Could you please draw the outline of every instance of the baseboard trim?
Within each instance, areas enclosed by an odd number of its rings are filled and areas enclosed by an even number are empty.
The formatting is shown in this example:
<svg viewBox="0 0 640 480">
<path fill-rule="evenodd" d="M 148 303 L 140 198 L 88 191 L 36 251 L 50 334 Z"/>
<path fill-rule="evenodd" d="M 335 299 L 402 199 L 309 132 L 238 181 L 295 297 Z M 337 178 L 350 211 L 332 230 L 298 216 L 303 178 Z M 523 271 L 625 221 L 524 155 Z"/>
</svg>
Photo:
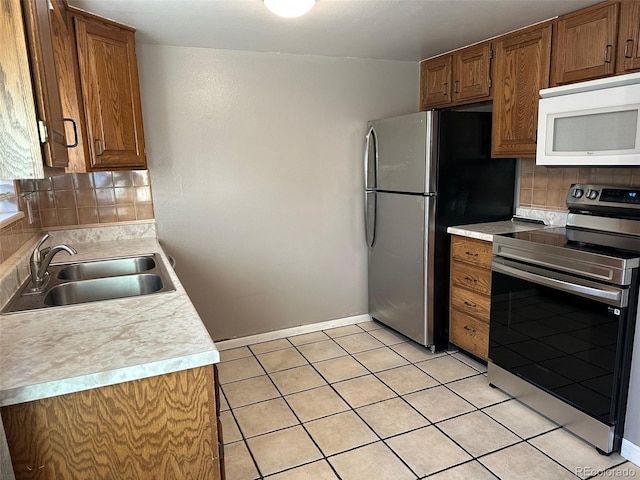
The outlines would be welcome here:
<svg viewBox="0 0 640 480">
<path fill-rule="evenodd" d="M 640 447 L 623 438 L 621 448 L 621 456 L 638 466 L 640 466 Z"/>
<path fill-rule="evenodd" d="M 344 326 L 370 321 L 372 320 L 369 314 L 363 314 L 311 324 L 288 328 L 280 330 L 222 341 L 216 343 L 216 348 L 220 351 L 249 345 L 283 338 Z"/>
</svg>

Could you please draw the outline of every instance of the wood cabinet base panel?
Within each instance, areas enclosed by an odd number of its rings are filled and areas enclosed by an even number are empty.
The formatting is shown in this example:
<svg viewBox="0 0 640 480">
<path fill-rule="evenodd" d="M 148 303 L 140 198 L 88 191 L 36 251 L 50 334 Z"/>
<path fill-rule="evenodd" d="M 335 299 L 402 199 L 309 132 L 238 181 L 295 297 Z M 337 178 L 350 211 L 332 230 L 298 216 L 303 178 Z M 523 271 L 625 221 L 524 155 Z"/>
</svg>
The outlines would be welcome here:
<svg viewBox="0 0 640 480">
<path fill-rule="evenodd" d="M 154 479 L 220 479 L 213 371 L 212 365 L 31 402 L 4 407 L 0 410 L 7 437 L 16 479 L 88 479 Z"/>
</svg>

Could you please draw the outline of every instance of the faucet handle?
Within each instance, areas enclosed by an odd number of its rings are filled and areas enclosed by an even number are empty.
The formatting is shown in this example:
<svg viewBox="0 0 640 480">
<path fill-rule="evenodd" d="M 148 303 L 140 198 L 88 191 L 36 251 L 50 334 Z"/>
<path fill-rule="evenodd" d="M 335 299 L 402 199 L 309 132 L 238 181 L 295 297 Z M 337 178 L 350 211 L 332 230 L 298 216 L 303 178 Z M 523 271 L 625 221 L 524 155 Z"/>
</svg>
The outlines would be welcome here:
<svg viewBox="0 0 640 480">
<path fill-rule="evenodd" d="M 49 233 L 45 232 L 38 242 L 33 252 L 31 260 L 34 261 L 38 262 L 42 261 L 43 256 L 47 253 L 42 249 L 41 248 L 44 243 L 44 242 L 48 240 L 50 236 Z"/>
</svg>

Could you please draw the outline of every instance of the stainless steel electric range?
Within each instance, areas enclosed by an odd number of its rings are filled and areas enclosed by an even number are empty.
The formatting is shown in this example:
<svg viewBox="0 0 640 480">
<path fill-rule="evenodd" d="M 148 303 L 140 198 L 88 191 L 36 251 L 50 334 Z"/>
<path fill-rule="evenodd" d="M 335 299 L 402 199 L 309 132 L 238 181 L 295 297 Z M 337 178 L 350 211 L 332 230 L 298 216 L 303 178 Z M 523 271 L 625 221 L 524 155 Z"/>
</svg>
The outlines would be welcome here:
<svg viewBox="0 0 640 480">
<path fill-rule="evenodd" d="M 633 343 L 637 312 L 640 264 L 640 189 L 591 185 L 573 185 L 567 196 L 568 218 L 566 228 L 556 228 L 494 236 L 493 247 L 491 308 L 488 376 L 491 383 L 583 438 L 605 453 L 619 450 L 623 431 Z"/>
</svg>

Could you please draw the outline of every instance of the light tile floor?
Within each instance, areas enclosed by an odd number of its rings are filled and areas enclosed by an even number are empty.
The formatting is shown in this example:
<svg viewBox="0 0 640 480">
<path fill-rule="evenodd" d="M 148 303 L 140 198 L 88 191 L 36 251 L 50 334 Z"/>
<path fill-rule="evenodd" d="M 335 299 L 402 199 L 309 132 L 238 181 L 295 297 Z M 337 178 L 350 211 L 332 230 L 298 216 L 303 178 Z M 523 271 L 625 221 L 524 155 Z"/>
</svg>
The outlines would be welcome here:
<svg viewBox="0 0 640 480">
<path fill-rule="evenodd" d="M 486 367 L 460 352 L 440 352 L 435 354 L 376 322 L 358 324 L 222 351 L 219 369 L 222 393 L 221 419 L 224 433 L 226 474 L 227 480 L 413 480 L 427 478 L 434 480 L 485 480 L 570 479 L 640 477 L 640 468 L 615 453 L 608 457 L 599 455 L 593 447 L 489 385 L 486 376 Z"/>
</svg>

